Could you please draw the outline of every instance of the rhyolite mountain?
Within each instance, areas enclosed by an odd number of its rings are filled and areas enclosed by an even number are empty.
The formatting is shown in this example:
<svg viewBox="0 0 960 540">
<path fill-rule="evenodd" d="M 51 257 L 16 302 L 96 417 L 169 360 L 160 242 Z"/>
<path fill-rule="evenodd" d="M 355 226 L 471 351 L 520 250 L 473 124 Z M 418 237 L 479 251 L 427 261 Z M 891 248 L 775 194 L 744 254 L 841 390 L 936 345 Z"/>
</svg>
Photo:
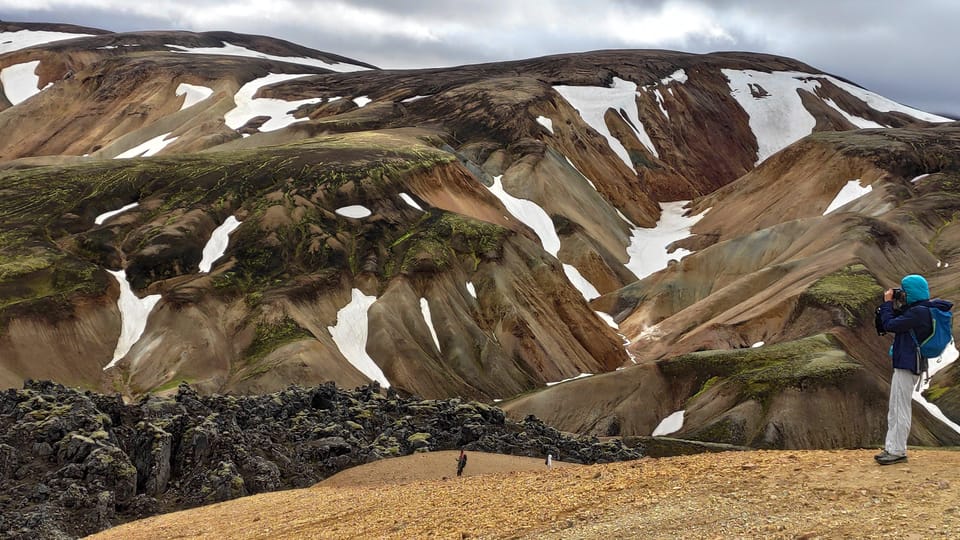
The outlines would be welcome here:
<svg viewBox="0 0 960 540">
<path fill-rule="evenodd" d="M 883 290 L 911 271 L 927 274 L 936 295 L 958 299 L 960 238 L 960 124 L 900 105 L 794 59 L 750 53 L 693 54 L 648 50 L 601 51 L 441 69 L 389 70 L 272 38 L 226 33 L 153 32 L 119 33 L 64 26 L 0 23 L 0 384 L 19 388 L 30 377 L 134 397 L 174 390 L 182 380 L 204 393 L 254 394 L 329 381 L 350 389 L 376 380 L 406 395 L 496 400 L 515 418 L 534 414 L 560 429 L 598 435 L 649 435 L 667 417 L 684 410 L 676 437 L 767 447 L 830 447 L 878 444 L 885 430 L 889 338 L 876 337 L 871 317 Z M 952 365 L 936 373 L 926 394 L 932 411 L 960 423 L 960 368 Z M 960 433 L 918 403 L 911 443 L 960 445 Z"/>
</svg>

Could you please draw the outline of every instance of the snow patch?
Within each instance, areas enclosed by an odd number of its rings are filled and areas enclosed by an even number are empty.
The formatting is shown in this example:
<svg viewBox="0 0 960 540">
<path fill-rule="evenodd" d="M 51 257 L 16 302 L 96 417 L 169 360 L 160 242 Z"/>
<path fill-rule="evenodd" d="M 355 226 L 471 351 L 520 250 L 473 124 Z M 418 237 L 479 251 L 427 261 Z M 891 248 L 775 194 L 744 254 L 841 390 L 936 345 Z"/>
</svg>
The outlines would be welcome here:
<svg viewBox="0 0 960 540">
<path fill-rule="evenodd" d="M 855 200 L 871 192 L 872 186 L 861 186 L 859 178 L 847 182 L 831 202 L 823 213 L 824 216 Z"/>
<path fill-rule="evenodd" d="M 950 119 L 904 106 L 878 95 L 828 75 L 789 71 L 783 71 L 768 73 L 751 70 L 721 69 L 722 73 L 727 77 L 731 94 L 749 116 L 750 126 L 757 140 L 759 149 L 756 164 L 762 162 L 771 155 L 812 132 L 816 121 L 803 105 L 798 90 L 803 89 L 815 95 L 821 80 L 826 80 L 855 97 L 864 101 L 869 107 L 881 112 L 900 112 L 928 122 L 950 122 Z M 838 111 L 859 127 L 884 127 L 871 121 L 850 115 L 841 109 L 831 100 L 824 99 L 826 103 Z"/>
<path fill-rule="evenodd" d="M 345 217 L 358 219 L 370 216 L 372 213 L 369 209 L 361 205 L 352 205 L 350 206 L 342 207 L 335 210 L 335 213 Z"/>
<path fill-rule="evenodd" d="M 848 113 L 832 100 L 828 98 L 823 98 L 823 101 L 842 115 L 855 126 L 862 129 L 873 128 L 886 128 L 886 126 L 880 124 Z"/>
<path fill-rule="evenodd" d="M 167 133 L 153 138 L 122 153 L 117 155 L 114 159 L 123 159 L 153 156 L 162 150 L 167 146 L 177 140 L 178 137 L 167 139 L 171 133 Z"/>
<path fill-rule="evenodd" d="M 281 129 L 293 123 L 307 120 L 307 118 L 294 118 L 291 113 L 303 105 L 323 102 L 323 98 L 314 98 L 292 101 L 288 101 L 272 98 L 253 98 L 260 88 L 281 82 L 313 75 L 311 74 L 277 74 L 271 73 L 266 76 L 256 79 L 245 84 L 240 88 L 234 97 L 236 106 L 224 115 L 225 123 L 232 129 L 238 129 L 254 118 L 260 116 L 267 116 L 271 118 L 258 129 L 265 132 Z"/>
<path fill-rule="evenodd" d="M 14 105 L 18 104 L 43 91 L 38 87 L 39 83 L 39 77 L 34 73 L 41 61 L 32 61 L 9 66 L 0 71 L 0 83 L 2 83 L 3 90 L 10 102 Z"/>
<path fill-rule="evenodd" d="M 636 171 L 626 149 L 619 140 L 614 137 L 609 130 L 604 119 L 605 112 L 611 108 L 623 117 L 634 131 L 640 141 L 654 156 L 659 158 L 657 151 L 639 119 L 638 110 L 636 101 L 637 87 L 635 83 L 614 77 L 611 88 L 590 86 L 554 86 L 553 89 L 557 92 L 577 110 L 585 122 L 596 131 L 605 137 L 611 149 L 627 166 L 632 171 Z"/>
<path fill-rule="evenodd" d="M 683 425 L 685 410 L 681 410 L 673 413 L 662 420 L 652 434 L 652 436 L 664 436 L 679 431 Z"/>
<path fill-rule="evenodd" d="M 581 373 L 574 377 L 554 382 L 549 382 L 545 383 L 547 387 L 553 386 L 559 384 L 583 378 L 592 376 L 594 374 L 586 373 Z"/>
<path fill-rule="evenodd" d="M 372 102 L 373 101 L 366 96 L 361 96 L 356 98 L 355 97 L 352 101 L 359 107 L 357 108 L 361 108 L 368 104 Z"/>
<path fill-rule="evenodd" d="M 109 211 L 101 214 L 96 217 L 94 221 L 96 225 L 101 225 L 107 220 L 114 216 L 124 212 L 138 206 L 138 202 L 134 202 L 126 205 L 116 210 Z"/>
<path fill-rule="evenodd" d="M 682 248 L 676 250 L 672 253 L 667 253 L 667 248 L 671 243 L 689 236 L 691 227 L 695 224 L 706 214 L 707 210 L 697 215 L 685 217 L 683 207 L 690 201 L 676 201 L 678 202 L 660 203 L 661 211 L 661 216 L 654 228 L 632 228 L 631 244 L 627 248 L 627 252 L 630 258 L 626 265 L 639 279 L 643 278 L 667 267 L 669 261 L 673 259 L 679 260 L 692 252 Z"/>
<path fill-rule="evenodd" d="M 610 327 L 616 330 L 619 330 L 619 326 L 611 315 L 601 311 L 594 311 L 595 314 Z"/>
<path fill-rule="evenodd" d="M 222 224 L 213 231 L 211 237 L 202 250 L 202 258 L 199 267 L 199 271 L 205 273 L 209 273 L 214 262 L 222 257 L 225 253 L 229 243 L 229 235 L 242 223 L 233 216 L 229 216 Z"/>
<path fill-rule="evenodd" d="M 910 182 L 914 184 L 915 184 L 926 178 L 930 176 L 929 172 L 928 174 L 924 174 L 914 177 Z"/>
<path fill-rule="evenodd" d="M 921 385 L 919 390 L 914 390 L 913 395 L 913 399 L 919 403 L 925 408 L 934 416 L 940 420 L 957 433 L 960 433 L 960 425 L 946 417 L 940 408 L 926 400 L 926 398 L 921 394 L 929 388 L 929 380 L 925 380 Z M 929 377 L 933 377 L 934 374 L 950 365 L 960 357 L 960 353 L 955 346 L 955 342 L 951 341 L 940 358 L 929 360 Z"/>
<path fill-rule="evenodd" d="M 430 96 L 424 95 L 415 95 L 417 96 L 410 97 L 402 100 L 401 103 L 411 103 L 428 97 Z"/>
<path fill-rule="evenodd" d="M 377 301 L 376 296 L 366 296 L 359 289 L 353 288 L 351 296 L 351 301 L 343 308 L 338 311 L 336 326 L 328 327 L 331 336 L 343 356 L 359 371 L 370 379 L 378 381 L 382 387 L 390 387 L 389 382 L 380 368 L 366 352 L 366 344 L 369 332 L 368 310 Z"/>
<path fill-rule="evenodd" d="M 688 81 L 688 77 L 684 69 L 679 69 L 667 77 L 660 80 L 660 83 L 664 85 L 669 85 L 672 81 L 676 81 L 680 83 L 685 83 Z"/>
<path fill-rule="evenodd" d="M 338 72 L 349 72 L 369 70 L 369 68 L 347 63 L 334 62 L 330 63 L 315 58 L 305 57 L 278 56 L 264 53 L 224 41 L 222 47 L 212 47 L 192 48 L 171 44 L 164 45 L 178 53 L 252 57 L 316 67 Z"/>
<path fill-rule="evenodd" d="M 665 118 L 669 120 L 669 114 L 664 105 L 664 99 L 662 94 L 659 89 L 655 89 L 654 92 L 658 105 Z"/>
<path fill-rule="evenodd" d="M 564 263 L 562 265 L 564 272 L 571 283 L 583 296 L 588 301 L 600 296 L 600 294 L 596 288 L 585 278 L 581 274 L 574 266 Z"/>
<path fill-rule="evenodd" d="M 751 348 L 757 348 L 762 347 L 766 344 L 765 343 L 764 341 L 759 341 L 751 345 Z"/>
<path fill-rule="evenodd" d="M 560 240 L 553 226 L 553 222 L 545 210 L 532 201 L 514 197 L 505 191 L 502 184 L 502 174 L 494 177 L 493 185 L 489 189 L 503 204 L 511 215 L 532 229 L 538 236 L 545 251 L 556 257 L 560 247 Z"/>
<path fill-rule="evenodd" d="M 408 194 L 403 192 L 399 194 L 400 198 L 410 206 L 420 211 L 424 211 L 422 207 Z"/>
<path fill-rule="evenodd" d="M 440 343 L 432 321 L 432 318 L 428 302 L 426 298 L 421 297 L 420 300 L 421 313 L 428 327 L 438 352 L 441 352 Z"/>
<path fill-rule="evenodd" d="M 566 156 L 564 156 L 569 165 L 579 173 L 589 184 L 594 190 L 599 192 L 596 186 L 591 179 L 585 176 L 579 168 L 576 167 L 570 159 Z"/>
<path fill-rule="evenodd" d="M 12 32 L 0 32 L 0 54 L 4 54 L 10 52 L 31 47 L 42 44 L 71 39 L 85 37 L 92 37 L 88 34 L 77 34 L 47 31 L 20 30 Z"/>
<path fill-rule="evenodd" d="M 552 124 L 552 120 L 544 116 L 538 116 L 535 120 L 552 134 L 554 134 Z"/>
<path fill-rule="evenodd" d="M 183 104 L 179 110 L 183 110 L 210 97 L 213 93 L 213 90 L 209 87 L 193 85 L 185 83 L 180 83 L 175 92 L 176 97 L 177 96 L 185 95 L 186 96 Z"/>
<path fill-rule="evenodd" d="M 143 298 L 138 298 L 133 292 L 127 279 L 124 269 L 116 271 L 108 270 L 118 283 L 120 287 L 120 293 L 117 303 L 121 318 L 121 332 L 111 361 L 102 369 L 106 370 L 112 367 L 127 354 L 140 338 L 145 330 L 149 314 L 160 299 L 161 295 L 149 295 Z"/>
<path fill-rule="evenodd" d="M 466 289 L 469 294 L 474 298 L 476 299 L 478 298 L 474 284 L 471 282 L 467 282 L 466 285 Z"/>
</svg>

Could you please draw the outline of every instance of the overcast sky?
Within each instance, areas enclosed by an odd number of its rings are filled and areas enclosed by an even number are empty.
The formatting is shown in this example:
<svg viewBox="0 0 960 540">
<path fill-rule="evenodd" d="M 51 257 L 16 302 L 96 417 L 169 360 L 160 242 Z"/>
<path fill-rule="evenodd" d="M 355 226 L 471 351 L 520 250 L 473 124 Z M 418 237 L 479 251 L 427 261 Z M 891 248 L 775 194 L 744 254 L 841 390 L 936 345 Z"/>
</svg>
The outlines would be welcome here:
<svg viewBox="0 0 960 540">
<path fill-rule="evenodd" d="M 0 19 L 11 21 L 64 22 L 118 31 L 173 29 L 200 31 L 222 30 L 269 35 L 388 68 L 445 66 L 532 57 L 549 54 L 611 48 L 664 48 L 698 53 L 722 50 L 758 51 L 789 56 L 848 79 L 888 97 L 928 111 L 960 117 L 960 2 L 953 0 L 855 0 L 769 0 L 763 1 L 707 0 L 449 0 L 315 0 L 0 0 Z"/>
</svg>

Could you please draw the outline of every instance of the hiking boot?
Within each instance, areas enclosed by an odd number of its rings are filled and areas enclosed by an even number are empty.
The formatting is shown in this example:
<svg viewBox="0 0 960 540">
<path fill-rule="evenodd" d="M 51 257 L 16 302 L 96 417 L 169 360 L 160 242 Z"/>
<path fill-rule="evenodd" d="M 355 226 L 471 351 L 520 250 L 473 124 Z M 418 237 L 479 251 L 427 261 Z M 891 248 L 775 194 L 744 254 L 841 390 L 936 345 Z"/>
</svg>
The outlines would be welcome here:
<svg viewBox="0 0 960 540">
<path fill-rule="evenodd" d="M 887 456 L 890 455 L 884 448 L 883 450 L 874 456 L 874 460 L 878 460 Z"/>
<path fill-rule="evenodd" d="M 887 455 L 881 455 L 875 458 L 878 464 L 883 465 L 889 465 L 897 463 L 906 462 L 908 457 L 905 455 L 897 455 L 884 452 Z"/>
</svg>

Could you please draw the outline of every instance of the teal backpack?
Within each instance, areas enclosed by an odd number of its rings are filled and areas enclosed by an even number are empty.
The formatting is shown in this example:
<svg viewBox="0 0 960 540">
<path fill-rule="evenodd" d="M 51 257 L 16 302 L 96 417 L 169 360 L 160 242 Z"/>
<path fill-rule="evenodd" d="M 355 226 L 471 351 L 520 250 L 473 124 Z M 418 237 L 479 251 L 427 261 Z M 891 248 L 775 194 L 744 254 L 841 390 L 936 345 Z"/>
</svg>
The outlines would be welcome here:
<svg viewBox="0 0 960 540">
<path fill-rule="evenodd" d="M 930 307 L 929 310 L 931 315 L 932 325 L 932 332 L 930 336 L 922 342 L 918 341 L 915 333 L 912 329 L 910 332 L 919 349 L 921 355 L 925 358 L 936 358 L 941 356 L 946 348 L 953 339 L 952 332 L 952 313 L 948 311 L 943 311 L 939 309 Z"/>
</svg>

